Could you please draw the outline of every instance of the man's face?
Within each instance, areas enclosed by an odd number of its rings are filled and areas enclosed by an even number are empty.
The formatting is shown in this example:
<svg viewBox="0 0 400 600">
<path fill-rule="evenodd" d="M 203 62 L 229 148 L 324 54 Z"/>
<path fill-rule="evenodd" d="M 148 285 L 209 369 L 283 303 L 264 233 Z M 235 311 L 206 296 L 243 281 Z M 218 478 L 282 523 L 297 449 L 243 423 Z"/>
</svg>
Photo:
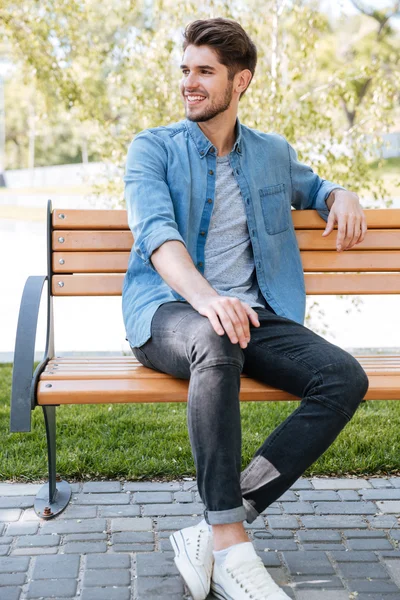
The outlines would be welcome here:
<svg viewBox="0 0 400 600">
<path fill-rule="evenodd" d="M 210 47 L 189 45 L 184 52 L 181 68 L 182 72 L 182 78 L 180 84 L 180 89 L 185 108 L 186 118 L 192 121 L 199 122 L 209 121 L 229 108 L 232 99 L 233 81 L 229 81 L 227 67 L 219 62 L 216 54 Z"/>
</svg>

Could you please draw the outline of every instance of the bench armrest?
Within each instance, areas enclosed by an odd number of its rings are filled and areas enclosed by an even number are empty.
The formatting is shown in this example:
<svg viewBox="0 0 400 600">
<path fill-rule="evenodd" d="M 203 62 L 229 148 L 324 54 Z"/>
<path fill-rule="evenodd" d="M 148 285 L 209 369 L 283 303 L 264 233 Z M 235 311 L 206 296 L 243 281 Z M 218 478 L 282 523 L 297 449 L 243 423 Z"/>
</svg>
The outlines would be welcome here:
<svg viewBox="0 0 400 600">
<path fill-rule="evenodd" d="M 44 283 L 51 285 L 47 276 L 29 276 L 25 284 L 20 307 L 15 346 L 12 383 L 10 421 L 10 432 L 31 432 L 31 412 L 36 406 L 36 385 L 41 373 L 50 359 L 54 357 L 54 331 L 52 298 L 49 288 L 47 296 L 48 301 L 46 342 L 45 355 L 33 374 L 35 344 L 38 318 Z"/>
</svg>

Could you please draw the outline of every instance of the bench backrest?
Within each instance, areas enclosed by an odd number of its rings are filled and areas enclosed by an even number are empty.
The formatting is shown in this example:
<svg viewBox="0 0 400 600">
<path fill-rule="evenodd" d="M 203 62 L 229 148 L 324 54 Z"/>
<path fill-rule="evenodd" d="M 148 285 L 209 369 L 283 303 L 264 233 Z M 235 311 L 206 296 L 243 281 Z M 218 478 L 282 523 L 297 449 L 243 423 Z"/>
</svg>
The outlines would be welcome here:
<svg viewBox="0 0 400 600">
<path fill-rule="evenodd" d="M 304 269 L 307 294 L 400 294 L 400 209 L 365 209 L 368 231 L 363 242 L 352 249 L 338 253 L 335 246 L 337 232 L 336 228 L 328 237 L 321 237 L 326 225 L 315 210 L 291 211 Z M 132 234 L 128 226 L 126 210 L 94 210 L 52 209 L 49 202 L 48 229 L 49 273 L 51 280 L 51 288 L 53 296 L 108 296 L 121 295 L 123 280 L 133 242 Z"/>
</svg>

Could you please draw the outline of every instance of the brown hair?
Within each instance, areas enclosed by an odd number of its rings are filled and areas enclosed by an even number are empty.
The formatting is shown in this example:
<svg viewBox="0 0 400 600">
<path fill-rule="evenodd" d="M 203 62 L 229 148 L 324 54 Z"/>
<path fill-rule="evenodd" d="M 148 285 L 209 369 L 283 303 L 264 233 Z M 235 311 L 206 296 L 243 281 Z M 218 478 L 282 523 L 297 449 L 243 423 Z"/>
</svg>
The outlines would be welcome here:
<svg viewBox="0 0 400 600">
<path fill-rule="evenodd" d="M 253 78 L 257 61 L 257 50 L 255 45 L 240 24 L 235 21 L 225 18 L 218 17 L 204 20 L 195 20 L 185 27 L 183 46 L 184 52 L 189 44 L 198 46 L 205 45 L 209 46 L 217 53 L 220 63 L 227 67 L 229 80 L 233 80 L 235 74 L 241 70 L 246 69 L 250 70 Z M 244 94 L 247 89 L 241 93 L 239 101 Z"/>
</svg>

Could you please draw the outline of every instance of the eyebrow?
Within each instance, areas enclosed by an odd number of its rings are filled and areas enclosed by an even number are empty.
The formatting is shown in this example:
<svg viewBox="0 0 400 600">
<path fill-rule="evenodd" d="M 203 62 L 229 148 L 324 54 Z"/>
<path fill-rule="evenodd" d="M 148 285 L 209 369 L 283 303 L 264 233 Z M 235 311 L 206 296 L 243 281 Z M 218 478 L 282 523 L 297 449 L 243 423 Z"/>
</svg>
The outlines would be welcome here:
<svg viewBox="0 0 400 600">
<path fill-rule="evenodd" d="M 215 71 L 216 69 L 213 67 L 209 65 L 200 65 L 195 68 L 202 69 L 206 69 Z M 180 69 L 185 69 L 189 67 L 187 65 L 181 64 L 180 67 Z"/>
</svg>

